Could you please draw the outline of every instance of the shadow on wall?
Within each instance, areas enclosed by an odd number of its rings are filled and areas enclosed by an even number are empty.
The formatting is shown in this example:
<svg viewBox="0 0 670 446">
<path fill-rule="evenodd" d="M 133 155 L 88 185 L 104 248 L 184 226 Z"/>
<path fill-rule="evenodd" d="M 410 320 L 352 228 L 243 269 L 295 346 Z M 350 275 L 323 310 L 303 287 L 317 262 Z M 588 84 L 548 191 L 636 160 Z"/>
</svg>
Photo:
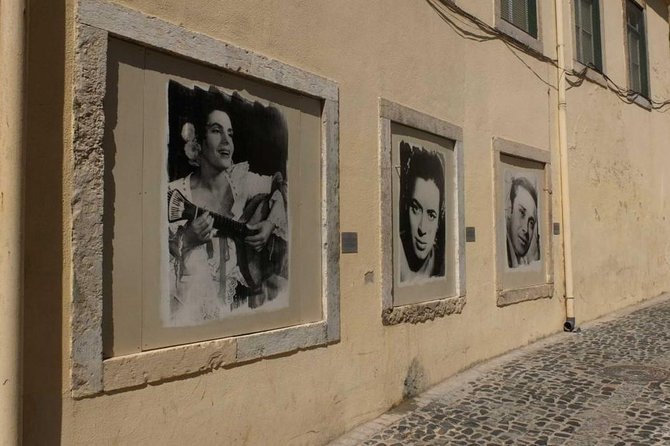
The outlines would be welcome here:
<svg viewBox="0 0 670 446">
<path fill-rule="evenodd" d="M 647 0 L 646 2 L 647 6 L 653 10 L 655 14 L 662 18 L 664 21 L 668 22 L 669 18 L 668 17 L 668 5 L 665 0 Z"/>
<path fill-rule="evenodd" d="M 407 399 L 419 395 L 425 388 L 425 375 L 424 370 L 420 362 L 415 357 L 411 363 L 403 383 L 403 399 Z"/>
<path fill-rule="evenodd" d="M 65 75 L 65 0 L 29 0 L 27 30 L 29 38 L 27 57 L 28 70 L 26 83 L 27 99 L 25 164 L 25 205 L 24 228 L 25 246 L 23 385 L 23 445 L 59 444 L 61 439 L 62 395 L 62 322 L 63 209 L 62 205 L 63 155 L 63 115 Z"/>
</svg>

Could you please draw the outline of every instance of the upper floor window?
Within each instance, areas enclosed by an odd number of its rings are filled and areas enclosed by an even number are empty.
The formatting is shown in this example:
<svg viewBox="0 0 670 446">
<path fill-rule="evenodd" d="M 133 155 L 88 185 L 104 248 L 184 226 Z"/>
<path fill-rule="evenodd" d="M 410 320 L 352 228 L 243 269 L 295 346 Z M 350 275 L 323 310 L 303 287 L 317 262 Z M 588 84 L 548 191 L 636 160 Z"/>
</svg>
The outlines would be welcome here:
<svg viewBox="0 0 670 446">
<path fill-rule="evenodd" d="M 576 0 L 574 8 L 575 19 L 574 17 L 576 42 L 576 59 L 585 65 L 595 68 L 602 72 L 602 49 L 600 29 L 600 21 L 599 0 Z"/>
<path fill-rule="evenodd" d="M 501 18 L 535 38 L 538 37 L 537 10 L 537 0 L 501 0 Z"/>
<path fill-rule="evenodd" d="M 629 80 L 629 88 L 635 92 L 639 93 L 646 97 L 649 97 L 649 86 L 647 62 L 647 49 L 644 10 L 634 0 L 627 0 L 626 5 L 626 25 Z"/>
</svg>

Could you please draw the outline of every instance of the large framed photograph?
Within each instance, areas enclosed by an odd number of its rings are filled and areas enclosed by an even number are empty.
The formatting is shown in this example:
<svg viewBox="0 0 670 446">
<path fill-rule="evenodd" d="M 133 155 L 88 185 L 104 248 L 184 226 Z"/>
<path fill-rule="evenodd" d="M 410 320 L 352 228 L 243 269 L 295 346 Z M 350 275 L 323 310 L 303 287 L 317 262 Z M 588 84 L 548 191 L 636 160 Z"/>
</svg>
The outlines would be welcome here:
<svg viewBox="0 0 670 446">
<path fill-rule="evenodd" d="M 539 206 L 544 206 L 542 195 L 538 194 L 538 183 L 542 185 L 543 181 L 539 181 L 538 173 L 543 174 L 543 171 L 518 167 L 511 165 L 505 165 L 502 184 L 505 210 L 506 266 L 507 271 L 540 270 L 542 264 L 541 241 L 540 237 L 542 213 Z"/>
<path fill-rule="evenodd" d="M 144 71 L 144 99 L 152 106 L 145 109 L 143 120 L 144 205 L 146 218 L 162 229 L 143 231 L 143 270 L 160 279 L 159 286 L 144 289 L 142 313 L 142 349 L 149 349 L 206 339 L 243 334 L 317 321 L 322 317 L 321 280 L 322 275 L 321 226 L 308 224 L 321 214 L 320 171 L 309 166 L 320 166 L 321 125 L 321 102 L 283 89 L 213 70 L 154 51 L 146 51 Z M 156 215 L 166 215 L 161 222 L 156 222 Z M 292 271 L 301 271 L 298 278 L 293 277 Z"/>
<path fill-rule="evenodd" d="M 497 272 L 498 306 L 544 297 L 550 297 L 553 293 L 553 278 L 552 274 L 550 222 L 551 218 L 551 204 L 549 164 L 550 156 L 548 151 L 497 138 L 494 141 L 496 184 Z"/>
<path fill-rule="evenodd" d="M 464 303 L 464 292 L 462 203 L 461 136 L 460 128 L 394 103 L 382 100 L 382 188 L 391 192 L 382 194 L 383 204 L 382 213 L 385 218 L 383 233 L 388 234 L 383 242 L 386 267 L 383 274 L 384 300 L 383 322 L 387 324 L 403 322 L 416 322 L 459 311 Z"/>
<path fill-rule="evenodd" d="M 74 141 L 72 255 L 77 288 L 72 307 L 72 393 L 78 397 L 131 388 L 335 342 L 339 340 L 339 257 L 338 140 L 339 88 L 333 81 L 105 0 L 82 2 L 76 20 L 77 34 Z M 175 46 L 165 34 L 181 42 Z"/>
<path fill-rule="evenodd" d="M 167 171 L 168 181 L 167 200 L 168 235 L 166 242 L 169 254 L 168 295 L 162 299 L 162 325 L 178 327 L 200 325 L 262 310 L 268 311 L 289 307 L 289 201 L 287 171 L 289 130 L 286 117 L 276 106 L 246 99 L 237 91 L 229 93 L 213 85 L 206 90 L 196 86 L 191 88 L 173 80 L 168 80 L 168 142 Z"/>
<path fill-rule="evenodd" d="M 415 296 L 409 297 L 403 291 L 408 288 L 442 282 L 440 293 L 451 294 L 454 290 L 453 280 L 447 280 L 447 272 L 454 270 L 447 264 L 453 262 L 453 258 L 448 258 L 447 253 L 453 251 L 453 238 L 448 237 L 449 231 L 446 222 L 447 209 L 453 211 L 453 200 L 447 200 L 447 191 L 453 193 L 453 184 L 449 188 L 448 181 L 453 179 L 454 168 L 453 161 L 453 141 L 438 139 L 398 124 L 392 126 L 393 163 L 398 166 L 397 174 L 394 178 L 394 245 L 395 275 L 397 279 L 395 301 L 399 303 L 414 303 Z M 434 296 L 423 296 L 422 300 Z"/>
</svg>

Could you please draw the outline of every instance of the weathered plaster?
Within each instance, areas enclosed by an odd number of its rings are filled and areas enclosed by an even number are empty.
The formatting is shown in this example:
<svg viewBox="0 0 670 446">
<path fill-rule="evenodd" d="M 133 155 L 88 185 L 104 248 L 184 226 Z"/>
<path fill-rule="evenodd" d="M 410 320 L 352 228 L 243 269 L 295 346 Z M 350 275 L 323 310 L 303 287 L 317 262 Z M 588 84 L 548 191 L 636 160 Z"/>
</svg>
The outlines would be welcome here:
<svg viewBox="0 0 670 446">
<path fill-rule="evenodd" d="M 74 114 L 73 161 L 74 165 L 72 200 L 72 259 L 73 263 L 72 318 L 72 395 L 81 396 L 102 391 L 102 276 L 103 228 L 102 223 L 103 211 L 103 166 L 104 160 L 102 143 L 105 121 L 103 110 L 106 70 L 107 32 L 81 24 L 78 30 L 78 45 L 76 53 L 76 79 L 74 93 Z"/>
<path fill-rule="evenodd" d="M 591 320 L 623 305 L 630 305 L 668 289 L 667 277 L 668 263 L 668 223 L 670 216 L 666 191 L 668 187 L 667 112 L 651 110 L 649 101 L 639 96 L 633 104 L 627 104 L 608 90 L 594 84 L 567 91 L 567 117 L 571 195 L 573 247 L 574 257 L 575 308 L 577 320 Z M 657 101 L 670 97 L 670 61 L 667 54 L 668 18 L 666 2 L 646 2 L 645 13 L 648 53 L 650 96 Z M 608 56 L 603 69 L 616 85 L 628 86 L 628 65 L 626 47 L 625 2 L 601 1 L 604 51 Z M 603 275 L 607 273 L 607 280 L 595 280 Z"/>
</svg>

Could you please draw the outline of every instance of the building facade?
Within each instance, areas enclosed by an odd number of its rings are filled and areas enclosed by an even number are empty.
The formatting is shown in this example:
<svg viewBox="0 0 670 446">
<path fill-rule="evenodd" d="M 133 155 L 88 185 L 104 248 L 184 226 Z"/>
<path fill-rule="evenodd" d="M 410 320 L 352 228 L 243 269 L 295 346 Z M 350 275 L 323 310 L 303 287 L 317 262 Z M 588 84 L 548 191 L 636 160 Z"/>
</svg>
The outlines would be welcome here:
<svg viewBox="0 0 670 446">
<path fill-rule="evenodd" d="M 3 68 L 8 87 L 2 92 L 3 144 L 2 271 L 2 369 L 2 441 L 13 444 L 324 444 L 417 393 L 474 364 L 670 290 L 670 209 L 667 141 L 670 129 L 670 63 L 668 2 L 661 0 L 454 0 L 284 1 L 27 0 L 0 3 Z M 259 192 L 268 210 L 258 221 L 244 212 Z M 252 230 L 239 233 L 230 225 L 241 220 Z"/>
</svg>

